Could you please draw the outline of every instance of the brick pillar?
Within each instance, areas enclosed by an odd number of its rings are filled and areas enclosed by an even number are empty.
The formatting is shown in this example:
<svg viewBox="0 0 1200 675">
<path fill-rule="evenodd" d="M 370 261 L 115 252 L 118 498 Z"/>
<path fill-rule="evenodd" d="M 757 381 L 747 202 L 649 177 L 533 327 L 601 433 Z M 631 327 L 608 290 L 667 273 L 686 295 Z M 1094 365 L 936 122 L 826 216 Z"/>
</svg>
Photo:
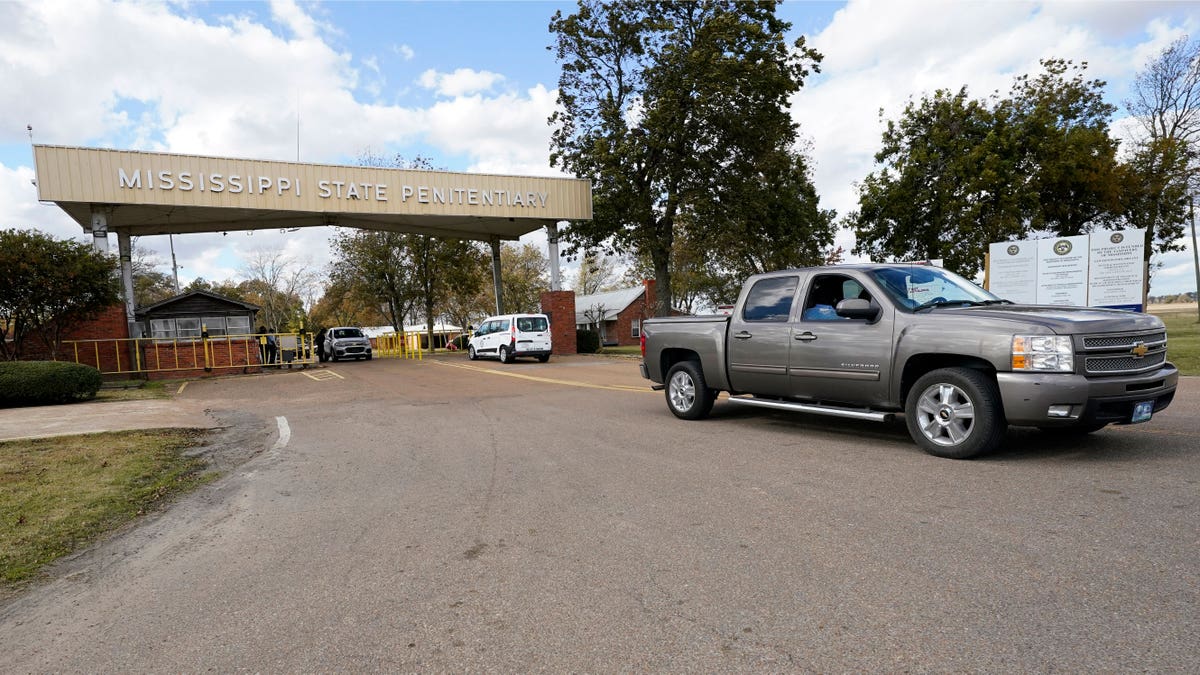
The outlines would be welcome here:
<svg viewBox="0 0 1200 675">
<path fill-rule="evenodd" d="M 656 300 L 656 280 L 652 279 L 648 279 L 643 281 L 645 293 L 644 296 L 644 312 L 645 318 L 654 317 L 657 311 Z"/>
<path fill-rule="evenodd" d="M 542 313 L 549 315 L 552 334 L 552 353 L 556 355 L 567 355 L 576 354 L 575 291 L 549 291 L 541 293 L 541 303 Z"/>
</svg>

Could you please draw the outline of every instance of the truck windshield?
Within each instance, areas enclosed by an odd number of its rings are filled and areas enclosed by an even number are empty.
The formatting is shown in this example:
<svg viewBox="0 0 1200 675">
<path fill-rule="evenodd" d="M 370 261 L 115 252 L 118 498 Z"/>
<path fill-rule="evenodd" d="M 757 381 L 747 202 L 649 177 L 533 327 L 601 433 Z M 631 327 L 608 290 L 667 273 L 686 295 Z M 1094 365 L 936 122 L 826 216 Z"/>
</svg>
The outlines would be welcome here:
<svg viewBox="0 0 1200 675">
<path fill-rule="evenodd" d="M 870 275 L 900 306 L 913 309 L 943 305 L 963 305 L 998 304 L 1004 301 L 960 276 L 941 268 L 921 265 L 907 265 L 881 268 L 871 271 Z"/>
</svg>

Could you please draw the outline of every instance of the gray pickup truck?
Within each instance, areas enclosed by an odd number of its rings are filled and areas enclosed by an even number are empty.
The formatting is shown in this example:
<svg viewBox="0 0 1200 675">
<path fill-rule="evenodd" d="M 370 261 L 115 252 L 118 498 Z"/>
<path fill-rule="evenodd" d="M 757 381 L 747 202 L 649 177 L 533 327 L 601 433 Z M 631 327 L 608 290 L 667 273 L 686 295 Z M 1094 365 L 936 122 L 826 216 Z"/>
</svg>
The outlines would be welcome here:
<svg viewBox="0 0 1200 675">
<path fill-rule="evenodd" d="M 746 282 L 731 315 L 665 317 L 644 320 L 642 375 L 666 391 L 667 406 L 679 418 L 695 420 L 708 415 L 720 391 L 729 392 L 728 402 L 883 422 L 902 413 L 913 440 L 927 452 L 941 457 L 968 458 L 997 448 L 1008 425 L 1031 426 L 1061 434 L 1085 434 L 1111 424 L 1142 423 L 1169 405 L 1177 388 L 1178 370 L 1166 360 L 1166 327 L 1157 317 L 1117 310 L 1014 305 L 945 270 L 925 265 L 870 264 L 788 270 L 753 276 Z"/>
</svg>

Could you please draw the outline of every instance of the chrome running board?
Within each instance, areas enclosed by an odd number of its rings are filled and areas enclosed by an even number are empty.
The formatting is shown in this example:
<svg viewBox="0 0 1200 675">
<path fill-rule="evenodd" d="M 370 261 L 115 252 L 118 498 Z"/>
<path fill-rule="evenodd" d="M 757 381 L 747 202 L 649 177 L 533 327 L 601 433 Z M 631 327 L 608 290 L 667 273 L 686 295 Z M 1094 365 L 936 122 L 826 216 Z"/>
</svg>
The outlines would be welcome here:
<svg viewBox="0 0 1200 675">
<path fill-rule="evenodd" d="M 765 399 L 742 396 L 731 396 L 727 399 L 730 403 L 800 412 L 846 418 L 859 419 L 880 422 L 887 422 L 892 420 L 896 413 L 888 412 L 880 412 L 867 409 L 857 409 Z"/>
</svg>

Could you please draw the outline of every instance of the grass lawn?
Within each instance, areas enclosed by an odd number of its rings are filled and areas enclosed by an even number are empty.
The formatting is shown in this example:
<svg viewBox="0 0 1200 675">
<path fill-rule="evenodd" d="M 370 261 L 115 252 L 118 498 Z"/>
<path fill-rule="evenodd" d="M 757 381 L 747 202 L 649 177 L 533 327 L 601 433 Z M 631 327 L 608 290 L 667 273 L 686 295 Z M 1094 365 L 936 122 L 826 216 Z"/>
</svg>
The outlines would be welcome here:
<svg viewBox="0 0 1200 675">
<path fill-rule="evenodd" d="M 1159 312 L 1155 313 L 1166 323 L 1168 338 L 1168 359 L 1176 365 L 1182 375 L 1200 375 L 1200 323 L 1198 323 L 1195 308 L 1185 312 Z"/>
<path fill-rule="evenodd" d="M 632 346 L 618 346 L 602 347 L 599 353 L 606 355 L 617 355 L 636 356 L 640 357 L 641 353 L 640 345 L 636 345 Z"/>
<path fill-rule="evenodd" d="M 164 381 L 153 381 L 133 380 L 127 381 L 105 383 L 97 394 L 94 400 L 99 401 L 117 401 L 159 399 L 169 398 L 170 394 Z M 172 388 L 177 388 L 179 383 L 171 382 Z"/>
<path fill-rule="evenodd" d="M 103 433 L 41 439 L 0 442 L 0 590 L 36 575 L 39 567 L 71 552 L 166 501 L 209 480 L 214 474 L 203 473 L 204 459 L 184 457 L 181 452 L 198 444 L 205 431 L 169 429 Z"/>
</svg>

